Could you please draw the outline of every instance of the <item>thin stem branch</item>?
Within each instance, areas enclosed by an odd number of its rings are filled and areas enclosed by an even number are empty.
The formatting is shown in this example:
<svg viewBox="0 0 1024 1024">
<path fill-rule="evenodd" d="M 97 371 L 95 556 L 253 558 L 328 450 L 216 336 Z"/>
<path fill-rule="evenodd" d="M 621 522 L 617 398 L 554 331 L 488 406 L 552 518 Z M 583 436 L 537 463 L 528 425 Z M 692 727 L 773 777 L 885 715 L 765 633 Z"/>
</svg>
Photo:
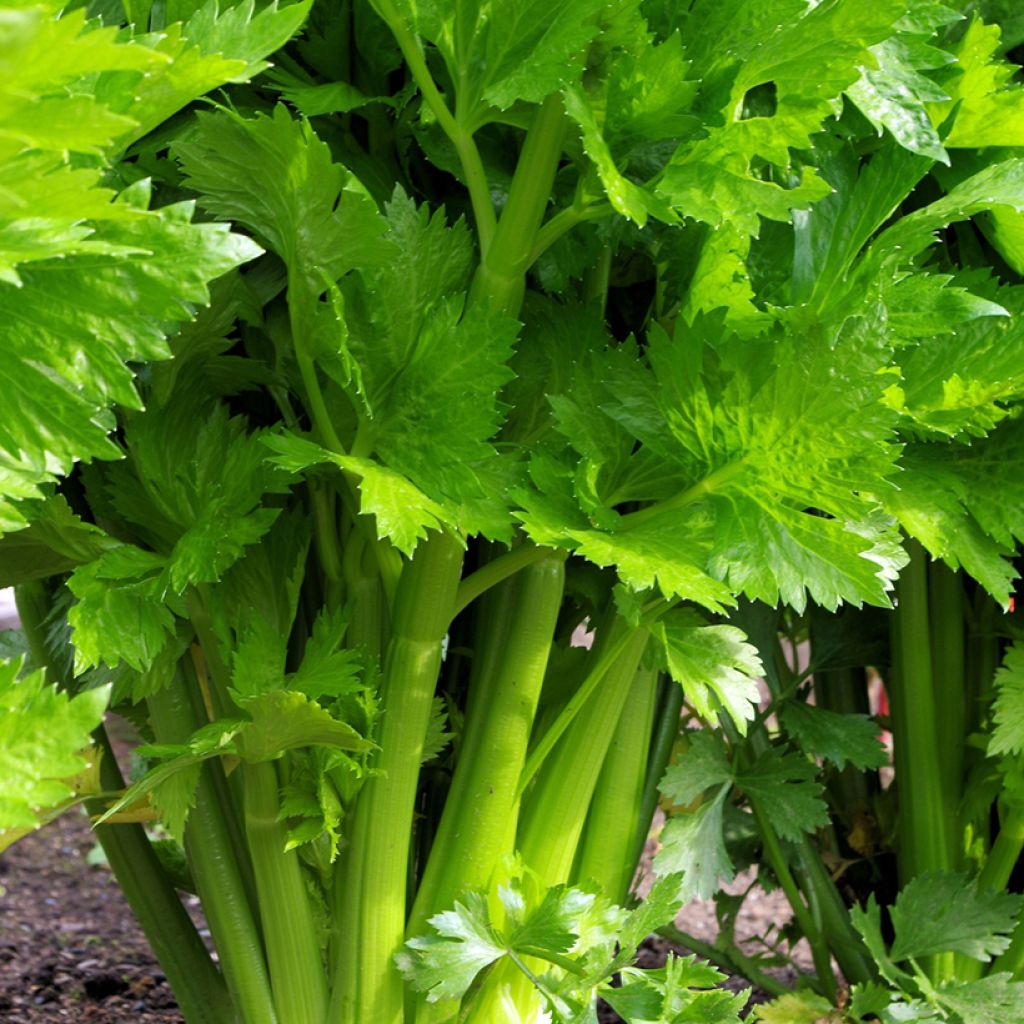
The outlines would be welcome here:
<svg viewBox="0 0 1024 1024">
<path fill-rule="evenodd" d="M 483 565 L 461 581 L 457 591 L 453 618 L 458 616 L 465 608 L 489 589 L 528 566 L 543 559 L 552 557 L 555 553 L 554 549 L 527 543 L 511 549 Z"/>
<path fill-rule="evenodd" d="M 491 245 L 496 229 L 496 218 L 481 157 L 471 133 L 464 130 L 452 113 L 433 79 L 418 39 L 391 0 L 376 0 L 375 7 L 390 28 L 425 102 L 456 149 L 465 176 L 476 223 L 481 252 L 485 253 Z"/>
<path fill-rule="evenodd" d="M 758 968 L 752 959 L 746 956 L 737 949 L 722 950 L 680 929 L 672 923 L 657 929 L 657 933 L 672 942 L 688 949 L 729 973 L 739 974 L 772 996 L 780 996 L 790 991 L 786 986 L 770 975 Z"/>
<path fill-rule="evenodd" d="M 580 224 L 610 216 L 615 212 L 610 202 L 599 202 L 590 206 L 578 207 L 574 205 L 566 208 L 551 217 L 539 230 L 529 260 L 531 265 L 564 235 Z"/>
<path fill-rule="evenodd" d="M 790 870 L 779 838 L 770 820 L 755 800 L 751 799 L 750 803 L 762 837 L 764 853 L 768 862 L 779 881 L 801 930 L 807 938 L 810 945 L 816 972 L 828 998 L 834 998 L 836 991 L 836 982 L 831 967 L 828 947 L 818 923 L 803 900 L 798 886 Z"/>
<path fill-rule="evenodd" d="M 595 665 L 532 751 L 525 764 L 516 795 L 521 796 L 547 756 L 586 704 L 603 678 L 622 653 L 631 643 L 637 632 L 653 624 L 670 606 L 667 601 L 656 601 L 653 608 L 645 615 L 637 629 L 627 629 L 605 649 Z"/>
</svg>

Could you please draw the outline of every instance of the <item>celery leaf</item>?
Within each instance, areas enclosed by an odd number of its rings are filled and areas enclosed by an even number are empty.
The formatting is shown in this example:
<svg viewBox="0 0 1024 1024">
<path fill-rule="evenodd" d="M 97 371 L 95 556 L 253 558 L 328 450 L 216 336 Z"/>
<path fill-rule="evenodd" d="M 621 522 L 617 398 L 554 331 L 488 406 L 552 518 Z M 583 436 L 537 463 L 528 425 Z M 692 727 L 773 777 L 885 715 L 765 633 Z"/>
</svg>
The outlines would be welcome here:
<svg viewBox="0 0 1024 1024">
<path fill-rule="evenodd" d="M 878 768 L 888 763 L 888 755 L 879 738 L 880 728 L 868 715 L 840 713 L 799 702 L 788 702 L 781 713 L 781 719 L 786 729 L 804 752 L 830 761 L 841 771 L 848 762 L 862 771 Z"/>
<path fill-rule="evenodd" d="M 1007 949 L 1022 899 L 1016 895 L 979 890 L 976 882 L 969 882 L 961 874 L 930 874 L 917 877 L 904 886 L 890 912 L 896 936 L 889 956 L 898 961 L 952 951 L 986 962 Z"/>
<path fill-rule="evenodd" d="M 109 699 L 109 687 L 88 690 L 72 698 L 47 682 L 42 670 L 19 677 L 23 662 L 19 660 L 0 662 L 0 830 L 38 827 L 40 810 L 64 802 L 74 795 L 74 787 L 67 781 L 89 767 L 82 753 L 90 744 L 92 731 L 100 724 Z"/>
</svg>

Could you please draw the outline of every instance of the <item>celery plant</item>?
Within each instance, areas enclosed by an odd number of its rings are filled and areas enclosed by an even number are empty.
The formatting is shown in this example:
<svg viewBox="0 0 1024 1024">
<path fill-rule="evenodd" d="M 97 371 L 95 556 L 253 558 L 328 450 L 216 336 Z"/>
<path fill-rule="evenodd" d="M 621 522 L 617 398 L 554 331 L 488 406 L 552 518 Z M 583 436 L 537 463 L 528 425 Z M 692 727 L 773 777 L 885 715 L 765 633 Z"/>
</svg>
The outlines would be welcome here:
<svg viewBox="0 0 1024 1024">
<path fill-rule="evenodd" d="M 716 988 L 720 972 L 687 956 L 648 972 L 632 966 L 639 941 L 734 871 L 726 835 L 751 836 L 813 946 L 815 998 L 843 1002 L 832 954 L 865 1007 L 883 987 L 933 983 L 895 966 L 923 956 L 1003 952 L 1017 906 L 993 897 L 999 920 L 950 944 L 906 941 L 897 920 L 921 902 L 921 882 L 896 901 L 890 970 L 873 905 L 851 917 L 820 856 L 831 825 L 815 758 L 870 771 L 881 763 L 872 723 L 798 701 L 808 680 L 779 654 L 776 632 L 807 609 L 900 603 L 901 623 L 929 598 L 947 610 L 926 641 L 902 626 L 895 700 L 914 701 L 927 658 L 946 675 L 926 693 L 936 725 L 896 744 L 912 787 L 943 744 L 957 754 L 922 782 L 924 820 L 906 816 L 903 856 L 908 873 L 959 867 L 952 817 L 970 754 L 952 719 L 983 694 L 958 668 L 962 592 L 923 553 L 965 569 L 1004 604 L 1022 521 L 970 487 L 985 472 L 1016 488 L 1023 333 L 1016 327 L 1024 162 L 1012 154 L 1023 100 L 999 51 L 999 27 L 923 0 L 693 3 L 356 0 L 262 6 L 179 0 L 58 10 L 44 3 L 11 8 L 0 80 L 0 294 L 1 376 L 22 403 L 0 428 L 0 584 L 19 586 L 27 659 L 0 670 L 12 775 L 0 781 L 4 841 L 82 799 L 191 1021 L 320 1024 L 595 1020 L 599 998 L 633 1021 L 736 1021 L 747 998 Z M 218 954 L 216 965 L 175 906 L 171 881 L 138 821 L 159 820 L 185 851 Z M 137 725 L 146 772 L 125 789 L 99 723 L 108 706 Z M 660 788 L 681 809 L 663 830 L 651 896 L 635 905 L 629 894 Z M 777 991 L 759 958 L 708 945 L 701 952 Z M 1019 824 L 1009 816 L 981 886 L 1003 885 Z M 932 1004 L 967 1022 L 964 992 Z M 1017 733 L 1002 731 L 989 750 L 1019 755 Z M 785 730 L 759 706 L 764 675 Z M 685 716 L 688 749 L 669 764 Z M 999 980 L 1001 1006 L 1020 990 Z"/>
</svg>

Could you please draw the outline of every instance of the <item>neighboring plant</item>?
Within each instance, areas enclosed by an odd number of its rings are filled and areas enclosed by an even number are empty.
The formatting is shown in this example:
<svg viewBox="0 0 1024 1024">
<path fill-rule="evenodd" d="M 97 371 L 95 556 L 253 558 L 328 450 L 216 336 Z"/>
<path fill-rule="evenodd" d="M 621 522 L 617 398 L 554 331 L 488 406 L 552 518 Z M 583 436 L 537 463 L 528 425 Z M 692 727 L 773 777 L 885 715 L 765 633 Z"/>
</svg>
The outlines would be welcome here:
<svg viewBox="0 0 1024 1024">
<path fill-rule="evenodd" d="M 727 901 L 723 941 L 690 946 L 781 997 L 772 1010 L 866 1020 L 989 1020 L 1019 1002 L 1018 962 L 984 980 L 969 963 L 1004 950 L 1019 901 L 1003 893 L 1021 845 L 1009 846 L 1021 741 L 1016 648 L 1009 653 L 992 714 L 987 685 L 1001 653 L 993 625 L 984 665 L 953 677 L 966 571 L 982 588 L 970 598 L 991 624 L 1010 599 L 1015 548 L 1024 534 L 1024 333 L 1017 273 L 1024 265 L 1024 96 L 997 27 L 1021 25 L 997 6 L 964 13 L 923 0 L 803 0 L 350 2 L 261 6 L 171 1 L 58 10 L 41 4 L 5 8 L 0 47 L 0 374 L 17 410 L 0 425 L 0 585 L 16 585 L 25 657 L 0 671 L 4 843 L 80 800 L 191 1024 L 426 1024 L 447 1021 L 595 1022 L 599 998 L 635 1024 L 736 1022 L 747 998 L 715 987 L 722 974 L 688 956 L 644 972 L 633 966 L 638 942 L 749 861 L 785 893 L 815 958 L 807 990 L 782 994 L 765 961 L 731 947 Z M 893 700 L 902 881 L 887 948 L 876 903 L 834 881 L 841 787 L 875 797 L 871 774 L 886 762 L 857 677 L 865 665 L 883 669 Z M 126 787 L 100 720 L 108 706 L 136 723 L 145 772 Z M 647 901 L 629 899 L 660 788 L 672 804 Z M 970 744 L 1004 756 L 984 809 L 956 821 L 967 771 L 986 763 Z M 888 607 L 899 595 L 892 659 L 848 605 Z M 910 939 L 906 919 L 969 917 L 962 941 Z M 197 889 L 218 955 L 211 959 L 174 889 Z M 816 707 L 805 674 L 778 641 L 811 639 Z M 976 824 L 998 797 L 1011 815 L 995 840 Z M 965 820 L 975 829 L 976 883 L 960 848 Z M 957 725 L 952 698 L 977 702 L 969 731 Z M 140 823 L 157 818 L 178 846 L 151 842 Z"/>
</svg>

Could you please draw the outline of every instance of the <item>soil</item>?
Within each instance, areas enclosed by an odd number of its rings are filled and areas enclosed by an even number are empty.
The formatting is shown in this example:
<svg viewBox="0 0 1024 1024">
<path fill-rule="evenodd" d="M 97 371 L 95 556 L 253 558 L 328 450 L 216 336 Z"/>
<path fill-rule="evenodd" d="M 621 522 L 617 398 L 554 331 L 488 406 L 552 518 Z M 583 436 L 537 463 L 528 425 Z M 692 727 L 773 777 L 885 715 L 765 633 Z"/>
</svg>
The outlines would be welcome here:
<svg viewBox="0 0 1024 1024">
<path fill-rule="evenodd" d="M 87 859 L 95 844 L 84 814 L 67 814 L 43 830 L 21 840 L 0 856 L 0 883 L 6 891 L 0 897 L 0 1019 L 7 1024 L 47 1024 L 64 1021 L 76 1024 L 185 1024 L 165 979 L 111 873 L 103 866 L 91 866 Z"/>
</svg>

